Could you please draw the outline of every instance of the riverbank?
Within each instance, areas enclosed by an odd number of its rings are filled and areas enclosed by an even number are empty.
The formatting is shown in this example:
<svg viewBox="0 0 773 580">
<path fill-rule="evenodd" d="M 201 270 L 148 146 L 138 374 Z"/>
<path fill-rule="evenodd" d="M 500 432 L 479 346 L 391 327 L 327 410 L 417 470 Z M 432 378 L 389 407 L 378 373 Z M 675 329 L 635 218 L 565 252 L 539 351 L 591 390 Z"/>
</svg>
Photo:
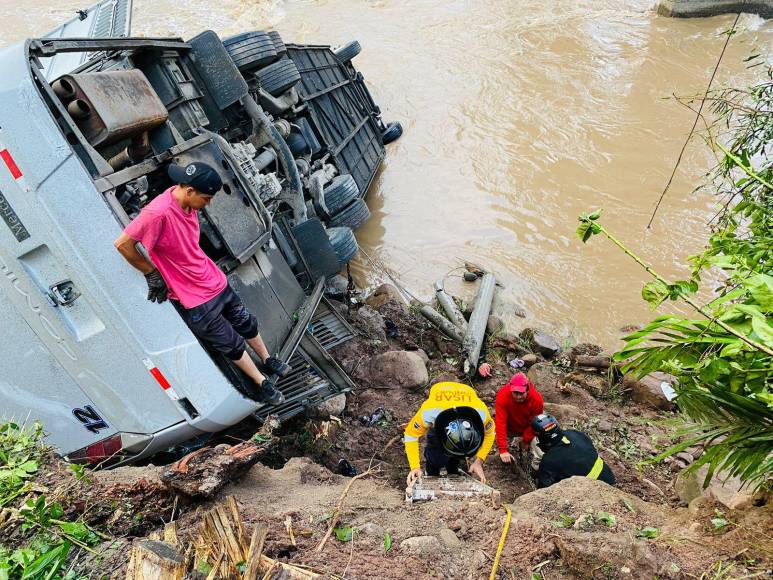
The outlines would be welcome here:
<svg viewBox="0 0 773 580">
<path fill-rule="evenodd" d="M 659 0 L 657 7 L 658 14 L 665 16 L 682 18 L 705 17 L 731 13 L 744 13 L 755 14 L 765 18 L 773 18 L 773 1 L 769 0 Z"/>
<path fill-rule="evenodd" d="M 402 431 L 433 383 L 442 380 L 466 381 L 458 347 L 408 305 L 397 288 L 386 283 L 352 305 L 331 301 L 359 332 L 357 338 L 340 346 L 332 353 L 357 383 L 357 389 L 274 430 L 259 432 L 259 425 L 247 421 L 209 443 L 209 451 L 187 461 L 186 468 L 191 475 L 204 466 L 208 476 L 215 477 L 241 441 L 255 442 L 264 449 L 259 461 L 206 497 L 192 498 L 170 486 L 170 466 L 125 467 L 81 477 L 50 454 L 42 462 L 33 486 L 7 507 L 0 543 L 18 547 L 31 537 L 17 508 L 42 496 L 63 506 L 61 519 L 81 521 L 110 539 L 79 555 L 75 569 L 93 577 L 125 578 L 132 545 L 147 537 L 161 538 L 174 520 L 175 538 L 168 547 L 188 569 L 188 578 L 243 577 L 224 573 L 228 560 L 215 549 L 205 550 L 198 543 L 211 511 L 233 496 L 248 539 L 255 529 L 267 528 L 264 555 L 335 578 L 479 578 L 489 576 L 506 512 L 481 499 L 407 504 L 403 498 L 407 468 L 401 441 Z M 472 385 L 491 408 L 497 390 L 517 367 L 526 372 L 546 400 L 546 410 L 558 417 L 564 426 L 588 432 L 619 480 L 615 487 L 578 477 L 536 492 L 529 480 L 491 454 L 485 469 L 490 484 L 512 508 L 513 517 L 499 566 L 498 578 L 639 578 L 744 577 L 771 569 L 773 563 L 764 538 L 773 534 L 773 515 L 765 497 L 743 493 L 731 482 L 701 491 L 697 479 L 679 474 L 703 452 L 694 447 L 666 462 L 642 465 L 677 440 L 678 418 L 657 381 L 632 381 L 607 368 L 600 347 L 590 344 L 559 345 L 537 329 L 512 335 L 492 318 L 483 355 L 492 368 L 491 378 L 474 378 Z M 317 550 L 338 513 L 336 533 Z M 353 483 L 352 474 L 371 472 Z M 517 309 L 505 303 L 497 308 Z"/>
</svg>

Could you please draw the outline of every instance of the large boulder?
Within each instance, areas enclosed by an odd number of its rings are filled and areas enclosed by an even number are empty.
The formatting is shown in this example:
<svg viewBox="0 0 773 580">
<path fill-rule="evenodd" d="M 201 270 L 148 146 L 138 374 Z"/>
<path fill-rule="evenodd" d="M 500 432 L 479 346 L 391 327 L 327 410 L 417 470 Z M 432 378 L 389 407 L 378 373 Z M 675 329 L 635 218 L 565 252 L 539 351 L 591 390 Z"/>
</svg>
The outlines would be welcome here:
<svg viewBox="0 0 773 580">
<path fill-rule="evenodd" d="M 549 363 L 541 362 L 532 365 L 528 372 L 528 377 L 530 381 L 543 396 L 545 400 L 556 401 L 560 401 L 564 396 L 561 391 L 563 382 L 564 374 L 553 365 Z"/>
<path fill-rule="evenodd" d="M 610 387 L 609 380 L 606 375 L 602 375 L 581 371 L 574 371 L 566 376 L 564 382 L 565 384 L 569 383 L 577 385 L 595 397 L 601 397 L 608 393 Z"/>
<path fill-rule="evenodd" d="M 713 499 L 730 509 L 742 509 L 752 506 L 754 499 L 754 493 L 742 487 L 742 481 L 737 477 L 732 477 L 724 473 L 716 474 L 704 490 L 703 483 L 709 467 L 705 465 L 692 472 L 686 473 L 682 472 L 678 475 L 674 483 L 674 489 L 682 502 L 688 504 L 697 498 L 702 496 Z"/>
<path fill-rule="evenodd" d="M 575 405 L 552 403 L 546 402 L 544 405 L 544 412 L 553 415 L 562 425 L 586 419 L 588 414 Z"/>
<path fill-rule="evenodd" d="M 390 351 L 371 358 L 368 363 L 367 379 L 373 384 L 386 387 L 401 387 L 410 389 L 424 387 L 429 381 L 429 375 L 424 360 L 416 352 L 408 351 Z"/>
<path fill-rule="evenodd" d="M 352 320 L 353 323 L 367 338 L 386 342 L 385 321 L 381 314 L 369 305 L 363 305 L 356 313 Z"/>
<path fill-rule="evenodd" d="M 639 379 L 631 374 L 625 375 L 623 379 L 623 386 L 631 391 L 632 399 L 636 402 L 657 410 L 671 410 L 673 405 L 666 396 L 666 392 L 671 388 L 675 381 L 675 377 L 669 374 L 658 372 L 653 372 Z"/>
<path fill-rule="evenodd" d="M 555 338 L 546 332 L 538 329 L 526 328 L 519 335 L 523 342 L 532 346 L 532 350 L 548 359 L 552 358 L 561 352 L 561 347 Z"/>
<path fill-rule="evenodd" d="M 312 418 L 325 420 L 332 416 L 340 417 L 344 411 L 346 406 L 346 395 L 342 393 L 333 397 L 314 407 L 311 407 L 306 410 L 306 415 Z"/>
<path fill-rule="evenodd" d="M 382 284 L 376 288 L 372 294 L 366 299 L 366 304 L 373 308 L 378 309 L 390 302 L 395 302 L 402 305 L 404 302 L 399 290 L 392 284 Z"/>
</svg>

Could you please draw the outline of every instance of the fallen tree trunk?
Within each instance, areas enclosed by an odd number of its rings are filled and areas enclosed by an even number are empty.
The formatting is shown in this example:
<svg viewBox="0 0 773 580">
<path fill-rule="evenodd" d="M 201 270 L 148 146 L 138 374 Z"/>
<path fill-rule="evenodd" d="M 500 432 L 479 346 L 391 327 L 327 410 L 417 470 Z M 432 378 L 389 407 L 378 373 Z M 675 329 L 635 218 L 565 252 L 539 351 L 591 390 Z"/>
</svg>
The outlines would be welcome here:
<svg viewBox="0 0 773 580">
<path fill-rule="evenodd" d="M 275 442 L 271 431 L 279 426 L 279 421 L 270 417 L 253 439 L 234 446 L 219 445 L 214 448 L 206 447 L 193 452 L 174 464 L 162 474 L 161 479 L 163 483 L 175 491 L 188 497 L 200 499 L 210 499 L 230 481 L 242 475 L 271 450 Z"/>
<path fill-rule="evenodd" d="M 413 303 L 422 315 L 449 337 L 460 343 L 463 343 L 463 338 L 458 328 L 452 323 L 431 307 L 417 302 Z"/>
<path fill-rule="evenodd" d="M 438 302 L 446 314 L 449 320 L 457 326 L 462 332 L 466 332 L 468 324 L 462 313 L 459 309 L 451 296 L 445 292 L 442 280 L 438 280 L 435 284 L 436 295 Z"/>
<path fill-rule="evenodd" d="M 598 355 L 594 356 L 586 355 L 577 355 L 574 360 L 576 366 L 587 367 L 599 369 L 607 369 L 612 365 L 611 358 L 605 355 Z"/>
<path fill-rule="evenodd" d="M 489 315 L 496 285 L 496 280 L 493 274 L 488 273 L 483 276 L 470 318 L 467 331 L 463 341 L 463 350 L 466 354 L 465 373 L 474 373 L 477 367 L 484 338 Z"/>
</svg>

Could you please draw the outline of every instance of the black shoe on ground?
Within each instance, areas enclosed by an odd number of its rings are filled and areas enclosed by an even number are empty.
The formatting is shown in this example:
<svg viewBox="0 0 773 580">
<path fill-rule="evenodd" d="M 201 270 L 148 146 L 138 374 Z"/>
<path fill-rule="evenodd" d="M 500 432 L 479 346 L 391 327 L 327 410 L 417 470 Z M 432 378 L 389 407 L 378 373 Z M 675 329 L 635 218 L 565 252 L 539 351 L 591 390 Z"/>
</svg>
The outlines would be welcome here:
<svg viewBox="0 0 773 580">
<path fill-rule="evenodd" d="M 255 396 L 257 401 L 272 405 L 278 405 L 285 402 L 285 397 L 280 391 L 275 388 L 275 381 L 268 378 L 261 383 L 261 385 L 256 387 Z"/>
<path fill-rule="evenodd" d="M 274 357 L 268 357 L 264 363 L 264 368 L 268 371 L 267 374 L 274 374 L 282 378 L 286 376 L 293 369 L 290 365 Z"/>
</svg>

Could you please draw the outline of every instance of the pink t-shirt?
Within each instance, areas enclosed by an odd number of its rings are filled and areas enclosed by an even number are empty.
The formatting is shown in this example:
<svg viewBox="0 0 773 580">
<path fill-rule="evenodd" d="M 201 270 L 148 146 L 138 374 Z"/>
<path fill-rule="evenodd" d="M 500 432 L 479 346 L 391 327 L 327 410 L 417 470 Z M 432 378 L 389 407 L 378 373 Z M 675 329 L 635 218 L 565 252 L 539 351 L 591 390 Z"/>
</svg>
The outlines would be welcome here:
<svg viewBox="0 0 773 580">
<path fill-rule="evenodd" d="M 199 246 L 200 228 L 196 210 L 184 211 L 172 194 L 174 187 L 170 187 L 142 209 L 141 213 L 125 229 L 125 234 L 134 240 L 142 243 L 147 250 L 152 261 L 163 277 L 169 288 L 169 298 L 177 300 L 188 310 L 208 301 L 220 293 L 227 285 L 227 280 L 224 274 Z"/>
</svg>

